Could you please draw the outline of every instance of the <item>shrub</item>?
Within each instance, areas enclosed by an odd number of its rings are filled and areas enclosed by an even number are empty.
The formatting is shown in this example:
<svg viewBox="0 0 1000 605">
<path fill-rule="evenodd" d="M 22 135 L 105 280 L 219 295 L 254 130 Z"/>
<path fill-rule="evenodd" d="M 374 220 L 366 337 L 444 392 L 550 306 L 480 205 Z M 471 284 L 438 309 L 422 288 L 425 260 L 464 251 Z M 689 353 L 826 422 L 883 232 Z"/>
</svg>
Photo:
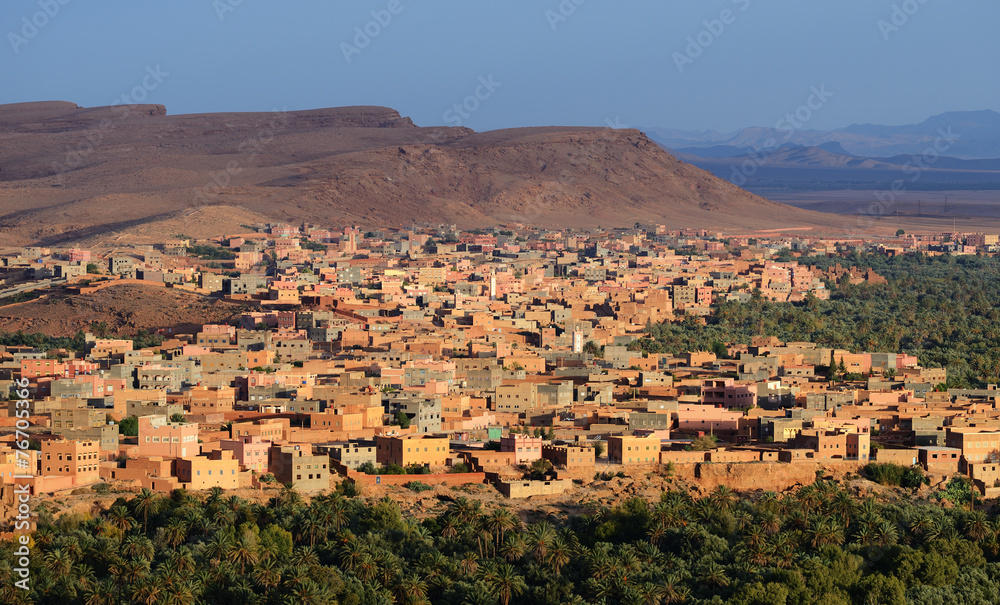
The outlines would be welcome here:
<svg viewBox="0 0 1000 605">
<path fill-rule="evenodd" d="M 467 473 L 471 471 L 470 467 L 465 463 L 460 463 L 453 465 L 449 471 L 451 473 Z"/>
<path fill-rule="evenodd" d="M 883 485 L 890 485 L 911 488 L 919 487 L 924 481 L 923 471 L 918 467 L 907 467 L 892 463 L 870 463 L 862 469 L 862 475 L 870 480 Z"/>
<path fill-rule="evenodd" d="M 417 492 L 421 492 L 431 490 L 433 489 L 433 487 L 420 481 L 414 480 L 403 485 L 412 491 Z"/>
</svg>

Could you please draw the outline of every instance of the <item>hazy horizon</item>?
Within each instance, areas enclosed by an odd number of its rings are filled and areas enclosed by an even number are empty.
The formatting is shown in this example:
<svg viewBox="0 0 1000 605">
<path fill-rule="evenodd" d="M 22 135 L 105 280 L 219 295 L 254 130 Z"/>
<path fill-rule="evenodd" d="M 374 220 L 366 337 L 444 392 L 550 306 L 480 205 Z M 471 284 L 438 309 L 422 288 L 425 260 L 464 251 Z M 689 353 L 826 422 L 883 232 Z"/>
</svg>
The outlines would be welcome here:
<svg viewBox="0 0 1000 605">
<path fill-rule="evenodd" d="M 793 1 L 723 0 L 667 6 L 647 0 L 623 6 L 589 0 L 513 1 L 500 6 L 444 0 L 432 5 L 403 0 L 380 0 L 348 4 L 289 3 L 218 0 L 187 4 L 104 2 L 98 6 L 65 0 L 28 0 L 2 3 L 0 17 L 6 42 L 0 56 L 7 84 L 0 95 L 0 103 L 63 100 L 86 106 L 107 105 L 121 99 L 165 105 L 171 114 L 374 105 L 391 106 L 421 125 L 462 125 L 478 130 L 540 125 L 621 126 L 731 132 L 750 126 L 768 126 L 808 101 L 812 87 L 826 87 L 833 96 L 812 114 L 807 129 L 829 130 L 857 124 L 899 125 L 917 123 L 942 112 L 1000 109 L 1000 68 L 993 59 L 992 24 L 1000 14 L 1000 5 L 979 0 L 959 4 L 920 0 L 849 0 L 833 5 L 802 4 Z M 151 70 L 161 75 L 154 81 L 147 77 Z"/>
</svg>

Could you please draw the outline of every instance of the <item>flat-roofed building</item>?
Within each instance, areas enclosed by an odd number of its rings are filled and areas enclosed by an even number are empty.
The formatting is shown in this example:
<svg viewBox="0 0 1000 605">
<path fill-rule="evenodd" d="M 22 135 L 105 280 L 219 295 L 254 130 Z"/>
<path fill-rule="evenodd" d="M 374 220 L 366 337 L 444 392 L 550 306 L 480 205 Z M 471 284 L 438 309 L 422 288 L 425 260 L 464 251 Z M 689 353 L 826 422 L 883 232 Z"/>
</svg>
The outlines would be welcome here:
<svg viewBox="0 0 1000 605">
<path fill-rule="evenodd" d="M 99 464 L 101 460 L 100 445 L 97 441 L 73 441 L 65 439 L 47 440 L 41 443 L 40 462 L 40 476 L 72 476 L 74 485 L 84 485 L 100 481 Z"/>
<path fill-rule="evenodd" d="M 409 435 L 405 436 L 376 436 L 376 452 L 377 462 L 382 465 L 394 464 L 405 467 L 410 465 L 431 466 L 442 466 L 446 464 L 450 454 L 450 445 L 448 437 L 440 437 Z"/>
<path fill-rule="evenodd" d="M 609 436 L 608 441 L 608 458 L 611 463 L 624 465 L 658 463 L 660 455 L 661 441 L 660 437 L 614 436 Z"/>
</svg>

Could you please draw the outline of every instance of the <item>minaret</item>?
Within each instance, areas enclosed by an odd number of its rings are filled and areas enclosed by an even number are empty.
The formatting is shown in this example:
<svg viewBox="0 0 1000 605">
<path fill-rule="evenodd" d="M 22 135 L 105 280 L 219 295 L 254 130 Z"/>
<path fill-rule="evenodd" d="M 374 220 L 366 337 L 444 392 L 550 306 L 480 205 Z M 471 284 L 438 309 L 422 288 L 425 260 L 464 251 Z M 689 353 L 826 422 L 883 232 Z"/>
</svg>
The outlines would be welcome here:
<svg viewBox="0 0 1000 605">
<path fill-rule="evenodd" d="M 583 334 L 581 329 L 578 327 L 574 329 L 572 336 L 572 351 L 577 354 L 582 353 L 584 344 L 583 339 Z"/>
<path fill-rule="evenodd" d="M 495 271 L 491 270 L 490 277 L 490 300 L 496 300 L 496 276 Z"/>
</svg>

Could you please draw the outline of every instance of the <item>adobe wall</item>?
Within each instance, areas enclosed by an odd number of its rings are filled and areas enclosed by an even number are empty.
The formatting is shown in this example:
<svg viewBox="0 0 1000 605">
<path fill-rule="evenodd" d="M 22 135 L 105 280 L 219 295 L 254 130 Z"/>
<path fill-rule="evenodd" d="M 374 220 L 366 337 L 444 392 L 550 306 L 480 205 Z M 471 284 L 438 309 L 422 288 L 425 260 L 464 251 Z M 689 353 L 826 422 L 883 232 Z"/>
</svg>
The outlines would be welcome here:
<svg viewBox="0 0 1000 605">
<path fill-rule="evenodd" d="M 798 486 L 812 484 L 815 480 L 817 470 L 823 470 L 824 476 L 839 479 L 849 473 L 857 473 L 864 464 L 856 462 L 823 462 L 804 461 L 792 463 L 768 462 L 730 463 L 674 464 L 674 477 L 687 481 L 709 490 L 719 485 L 725 485 L 733 490 L 744 491 L 762 490 L 769 491 L 781 491 Z"/>
<path fill-rule="evenodd" d="M 352 481 L 361 485 L 401 486 L 413 481 L 417 481 L 429 485 L 457 486 L 472 483 L 486 483 L 486 473 L 459 473 L 391 475 L 370 475 L 353 471 L 348 471 L 346 476 Z"/>
</svg>

